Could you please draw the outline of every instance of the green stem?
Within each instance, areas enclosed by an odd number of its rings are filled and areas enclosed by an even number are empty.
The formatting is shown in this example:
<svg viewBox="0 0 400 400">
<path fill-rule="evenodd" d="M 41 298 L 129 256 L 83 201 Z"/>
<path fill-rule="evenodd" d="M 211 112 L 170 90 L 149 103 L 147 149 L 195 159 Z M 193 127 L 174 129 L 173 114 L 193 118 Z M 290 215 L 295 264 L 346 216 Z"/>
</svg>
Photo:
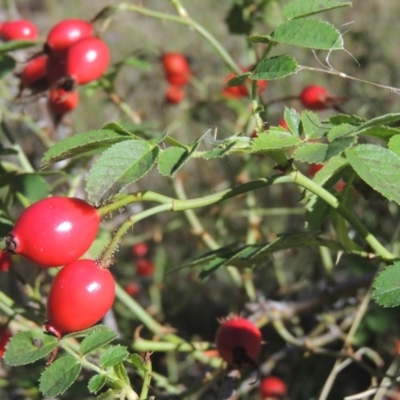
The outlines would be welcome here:
<svg viewBox="0 0 400 400">
<path fill-rule="evenodd" d="M 160 212 L 169 210 L 171 206 L 168 204 L 162 204 L 152 208 L 130 217 L 129 219 L 122 224 L 115 234 L 98 261 L 99 265 L 107 266 L 111 264 L 112 256 L 120 241 L 123 235 L 137 222 L 152 215 L 156 214 Z"/>
<path fill-rule="evenodd" d="M 322 187 L 315 183 L 304 175 L 299 171 L 294 171 L 287 175 L 293 178 L 293 183 L 295 183 L 315 194 L 326 202 L 349 222 L 357 232 L 369 245 L 374 251 L 376 256 L 380 257 L 385 260 L 391 261 L 395 259 L 395 256 L 384 247 L 368 230 L 355 215 L 352 211 L 343 206 L 336 197 Z"/>
<path fill-rule="evenodd" d="M 145 369 L 144 374 L 142 388 L 140 395 L 140 400 L 146 400 L 148 395 L 148 391 L 150 387 L 152 375 L 152 364 L 150 358 L 150 354 L 146 353 L 144 357 L 144 365 Z"/>
<path fill-rule="evenodd" d="M 160 352 L 169 352 L 173 351 L 184 352 L 193 352 L 194 350 L 205 351 L 210 349 L 210 343 L 206 342 L 186 342 L 176 343 L 146 340 L 141 338 L 134 340 L 133 349 L 139 352 L 151 352 L 155 351 Z"/>
</svg>

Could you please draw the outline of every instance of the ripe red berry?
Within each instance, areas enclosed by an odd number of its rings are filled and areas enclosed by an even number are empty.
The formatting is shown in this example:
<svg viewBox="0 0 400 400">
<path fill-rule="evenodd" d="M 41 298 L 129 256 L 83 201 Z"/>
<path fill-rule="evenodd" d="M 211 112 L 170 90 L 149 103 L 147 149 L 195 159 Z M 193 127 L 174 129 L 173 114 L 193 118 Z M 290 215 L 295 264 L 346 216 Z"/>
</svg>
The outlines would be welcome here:
<svg viewBox="0 0 400 400">
<path fill-rule="evenodd" d="M 263 379 L 259 387 L 261 394 L 263 398 L 271 398 L 276 399 L 281 398 L 286 395 L 287 391 L 286 384 L 279 378 L 274 376 L 270 376 Z"/>
<path fill-rule="evenodd" d="M 181 86 L 173 85 L 172 85 L 168 87 L 165 97 L 166 101 L 171 104 L 177 104 L 181 102 L 185 97 L 185 93 Z"/>
<path fill-rule="evenodd" d="M 262 338 L 260 330 L 249 320 L 236 316 L 234 316 L 229 319 L 222 322 L 216 334 L 215 342 L 220 355 L 229 365 L 239 366 L 254 362 L 254 361 L 260 353 Z"/>
<path fill-rule="evenodd" d="M 21 83 L 21 90 L 28 88 L 32 90 L 35 93 L 39 91 L 43 91 L 47 89 L 48 85 L 46 77 L 47 63 L 47 56 L 43 55 L 32 59 L 25 67 L 20 75 Z"/>
<path fill-rule="evenodd" d="M 142 257 L 146 256 L 149 252 L 149 247 L 146 243 L 142 242 L 141 242 L 134 245 L 133 245 L 131 250 L 133 255 L 136 257 Z"/>
<path fill-rule="evenodd" d="M 74 83 L 81 85 L 83 85 L 100 78 L 106 70 L 110 61 L 110 54 L 107 45 L 100 39 L 93 37 L 85 38 L 73 44 L 68 50 L 66 56 L 65 75 Z"/>
<path fill-rule="evenodd" d="M 332 98 L 328 91 L 323 87 L 316 85 L 310 85 L 303 89 L 299 96 L 300 101 L 302 102 L 303 106 L 311 110 L 322 110 L 326 109 L 330 107 Z"/>
<path fill-rule="evenodd" d="M 73 110 L 77 107 L 79 100 L 79 94 L 75 91 L 66 91 L 61 88 L 58 88 L 50 90 L 48 100 L 48 106 L 51 113 L 57 117 L 60 117 L 69 112 Z"/>
<path fill-rule="evenodd" d="M 100 266 L 94 260 L 84 259 L 72 262 L 63 267 L 56 276 L 51 286 L 47 301 L 47 318 L 46 329 L 51 332 L 58 332 L 59 336 L 71 332 L 83 330 L 88 328 L 99 321 L 109 311 L 113 304 L 115 296 L 115 281 L 109 269 Z"/>
<path fill-rule="evenodd" d="M 308 175 L 308 176 L 313 177 L 317 172 L 323 168 L 323 164 L 311 164 L 309 168 Z"/>
<path fill-rule="evenodd" d="M 100 217 L 96 209 L 86 202 L 76 198 L 59 197 L 55 196 L 38 201 L 27 208 L 20 216 L 16 222 L 13 230 L 7 237 L 6 242 L 8 251 L 15 254 L 20 254 L 30 260 L 44 267 L 61 266 L 76 260 L 88 250 L 97 234 L 100 222 Z"/>
<path fill-rule="evenodd" d="M 2 358 L 4 354 L 5 350 L 5 348 L 11 337 L 11 333 L 9 329 L 8 328 L 3 326 L 4 327 L 0 327 L 0 358 Z"/>
<path fill-rule="evenodd" d="M 0 251 L 0 272 L 7 272 L 10 268 L 12 263 L 11 256 L 7 250 L 5 249 L 4 249 Z"/>
<path fill-rule="evenodd" d="M 189 63 L 187 59 L 183 54 L 176 52 L 169 53 L 165 53 L 161 58 L 162 64 L 165 72 L 166 80 L 172 85 L 179 86 L 183 86 L 189 83 L 190 78 L 192 74 Z"/>
<path fill-rule="evenodd" d="M 136 262 L 136 267 L 138 275 L 143 276 L 151 276 L 154 272 L 155 267 L 152 261 L 149 260 L 145 258 L 139 258 Z"/>
<path fill-rule="evenodd" d="M 126 285 L 125 284 L 124 290 L 131 296 L 135 296 L 140 290 L 140 289 L 139 285 L 135 282 L 131 282 Z"/>
<path fill-rule="evenodd" d="M 93 34 L 93 26 L 88 22 L 78 19 L 68 19 L 60 22 L 53 27 L 48 34 L 45 46 L 45 52 L 56 57 L 64 56 L 69 47 L 73 44 L 84 38 L 91 37 Z"/>
<path fill-rule="evenodd" d="M 279 121 L 278 125 L 285 129 L 285 130 L 289 130 L 289 127 L 284 118 L 283 118 Z"/>
<path fill-rule="evenodd" d="M 38 37 L 38 30 L 36 26 L 30 21 L 21 19 L 21 20 L 8 21 L 3 23 L 0 27 L 0 36 L 4 41 L 23 40 L 36 40 Z"/>
</svg>

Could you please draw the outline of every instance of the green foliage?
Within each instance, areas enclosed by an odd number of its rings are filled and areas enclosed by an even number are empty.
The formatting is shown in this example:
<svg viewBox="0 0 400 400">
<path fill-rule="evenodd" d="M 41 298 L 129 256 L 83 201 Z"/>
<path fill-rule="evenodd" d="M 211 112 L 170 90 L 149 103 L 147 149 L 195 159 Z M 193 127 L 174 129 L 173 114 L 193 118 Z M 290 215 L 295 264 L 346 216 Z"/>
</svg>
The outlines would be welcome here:
<svg viewBox="0 0 400 400">
<path fill-rule="evenodd" d="M 10 365 L 17 366 L 29 364 L 34 362 L 44 357 L 53 351 L 58 345 L 58 340 L 53 336 L 46 334 L 41 331 L 23 331 L 15 334 L 7 346 L 4 358 L 5 362 Z"/>
<path fill-rule="evenodd" d="M 400 262 L 396 262 L 392 265 L 388 265 L 382 272 L 381 271 L 375 281 L 373 286 L 374 290 L 373 293 L 373 297 L 377 303 L 385 307 L 394 307 L 400 305 Z"/>
<path fill-rule="evenodd" d="M 65 392 L 75 381 L 79 375 L 82 367 L 80 362 L 75 358 L 68 356 L 64 356 L 53 362 L 41 375 L 39 388 L 45 397 L 55 397 Z"/>
</svg>

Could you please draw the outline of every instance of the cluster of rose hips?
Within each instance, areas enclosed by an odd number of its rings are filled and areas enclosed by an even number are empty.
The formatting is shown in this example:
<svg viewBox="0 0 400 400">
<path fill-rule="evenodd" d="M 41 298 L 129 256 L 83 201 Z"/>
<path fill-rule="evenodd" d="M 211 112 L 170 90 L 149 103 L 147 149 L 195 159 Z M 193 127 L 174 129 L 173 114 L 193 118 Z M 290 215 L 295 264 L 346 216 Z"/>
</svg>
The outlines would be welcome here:
<svg viewBox="0 0 400 400">
<path fill-rule="evenodd" d="M 149 247 L 145 242 L 141 242 L 132 246 L 132 255 L 134 255 L 137 274 L 140 276 L 149 276 L 153 275 L 155 267 L 154 264 L 149 257 Z"/>
<path fill-rule="evenodd" d="M 47 331 L 59 337 L 67 333 L 83 330 L 88 328 L 100 320 L 112 306 L 115 296 L 115 281 L 108 268 L 91 259 L 79 259 L 87 252 L 97 235 L 100 223 L 100 216 L 97 210 L 82 199 L 55 196 L 38 201 L 24 210 L 17 220 L 12 231 L 8 235 L 6 239 L 6 250 L 12 254 L 19 254 L 42 268 L 61 267 L 52 284 L 47 299 L 47 321 L 45 325 Z"/>
<path fill-rule="evenodd" d="M 48 99 L 48 108 L 57 119 L 78 106 L 79 98 L 76 87 L 98 79 L 103 75 L 109 65 L 110 57 L 109 49 L 105 43 L 94 35 L 93 25 L 86 21 L 78 19 L 66 19 L 53 26 L 47 36 L 43 51 L 29 60 L 22 71 L 17 74 L 20 79 L 20 94 L 30 90 L 31 95 L 49 90 Z M 35 40 L 38 35 L 38 30 L 30 21 L 22 20 L 4 22 L 0 28 L 0 36 L 5 41 L 26 39 Z"/>
<path fill-rule="evenodd" d="M 162 54 L 161 60 L 165 75 L 165 78 L 169 84 L 165 97 L 166 101 L 171 104 L 179 104 L 185 97 L 184 87 L 189 83 L 193 73 L 192 73 L 188 59 L 182 54 L 177 52 L 171 52 Z"/>
</svg>

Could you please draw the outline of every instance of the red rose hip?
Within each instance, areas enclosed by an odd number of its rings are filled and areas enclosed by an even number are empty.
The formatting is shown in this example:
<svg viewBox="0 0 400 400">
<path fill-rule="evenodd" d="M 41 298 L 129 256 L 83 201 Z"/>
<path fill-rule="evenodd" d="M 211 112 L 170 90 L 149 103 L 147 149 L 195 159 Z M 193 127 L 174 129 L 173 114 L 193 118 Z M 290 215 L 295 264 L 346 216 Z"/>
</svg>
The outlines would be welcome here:
<svg viewBox="0 0 400 400">
<path fill-rule="evenodd" d="M 32 22 L 28 20 L 20 19 L 22 20 L 7 21 L 1 24 L 0 31 L 0 36 L 4 41 L 23 40 L 36 40 L 38 37 L 38 30 L 36 26 Z"/>
<path fill-rule="evenodd" d="M 110 54 L 107 45 L 100 39 L 92 37 L 82 39 L 71 46 L 66 53 L 66 59 L 65 70 L 66 76 L 73 80 L 77 85 L 83 85 L 100 78 L 105 73 L 110 61 Z"/>
<path fill-rule="evenodd" d="M 12 253 L 21 255 L 43 267 L 49 267 L 62 266 L 78 259 L 88 250 L 97 234 L 100 222 L 100 217 L 96 209 L 86 202 L 76 198 L 61 197 L 55 196 L 38 201 L 25 209 L 16 222 L 13 230 L 6 238 L 7 250 Z"/>
<path fill-rule="evenodd" d="M 328 108 L 331 106 L 332 98 L 327 89 L 323 87 L 316 85 L 312 85 L 305 87 L 302 91 L 299 96 L 300 101 L 302 102 L 303 106 L 311 110 L 323 110 Z"/>
<path fill-rule="evenodd" d="M 45 52 L 53 56 L 60 57 L 64 56 L 67 51 L 70 47 L 73 44 L 84 38 L 91 37 L 93 34 L 93 26 L 88 22 L 78 19 L 66 19 L 55 25 L 50 31 L 47 37 L 45 47 Z"/>
<path fill-rule="evenodd" d="M 260 330 L 250 321 L 244 318 L 236 316 L 234 316 L 222 322 L 216 334 L 215 342 L 220 355 L 229 365 L 240 366 L 253 363 L 258 356 L 261 350 L 262 338 Z"/>
<path fill-rule="evenodd" d="M 84 259 L 72 262 L 63 267 L 55 278 L 51 286 L 47 301 L 47 317 L 46 328 L 49 332 L 56 333 L 58 337 L 67 333 L 74 332 L 86 329 L 98 322 L 109 311 L 113 304 L 115 296 L 115 282 L 110 270 L 99 265 L 94 260 Z"/>
<path fill-rule="evenodd" d="M 48 100 L 48 105 L 49 109 L 54 116 L 60 117 L 76 108 L 79 102 L 79 94 L 75 91 L 66 91 L 60 88 L 50 90 Z"/>
<path fill-rule="evenodd" d="M 260 392 L 263 398 L 279 399 L 286 395 L 287 391 L 286 384 L 279 378 L 274 376 L 270 376 L 265 378 L 261 381 L 260 388 Z"/>
</svg>

